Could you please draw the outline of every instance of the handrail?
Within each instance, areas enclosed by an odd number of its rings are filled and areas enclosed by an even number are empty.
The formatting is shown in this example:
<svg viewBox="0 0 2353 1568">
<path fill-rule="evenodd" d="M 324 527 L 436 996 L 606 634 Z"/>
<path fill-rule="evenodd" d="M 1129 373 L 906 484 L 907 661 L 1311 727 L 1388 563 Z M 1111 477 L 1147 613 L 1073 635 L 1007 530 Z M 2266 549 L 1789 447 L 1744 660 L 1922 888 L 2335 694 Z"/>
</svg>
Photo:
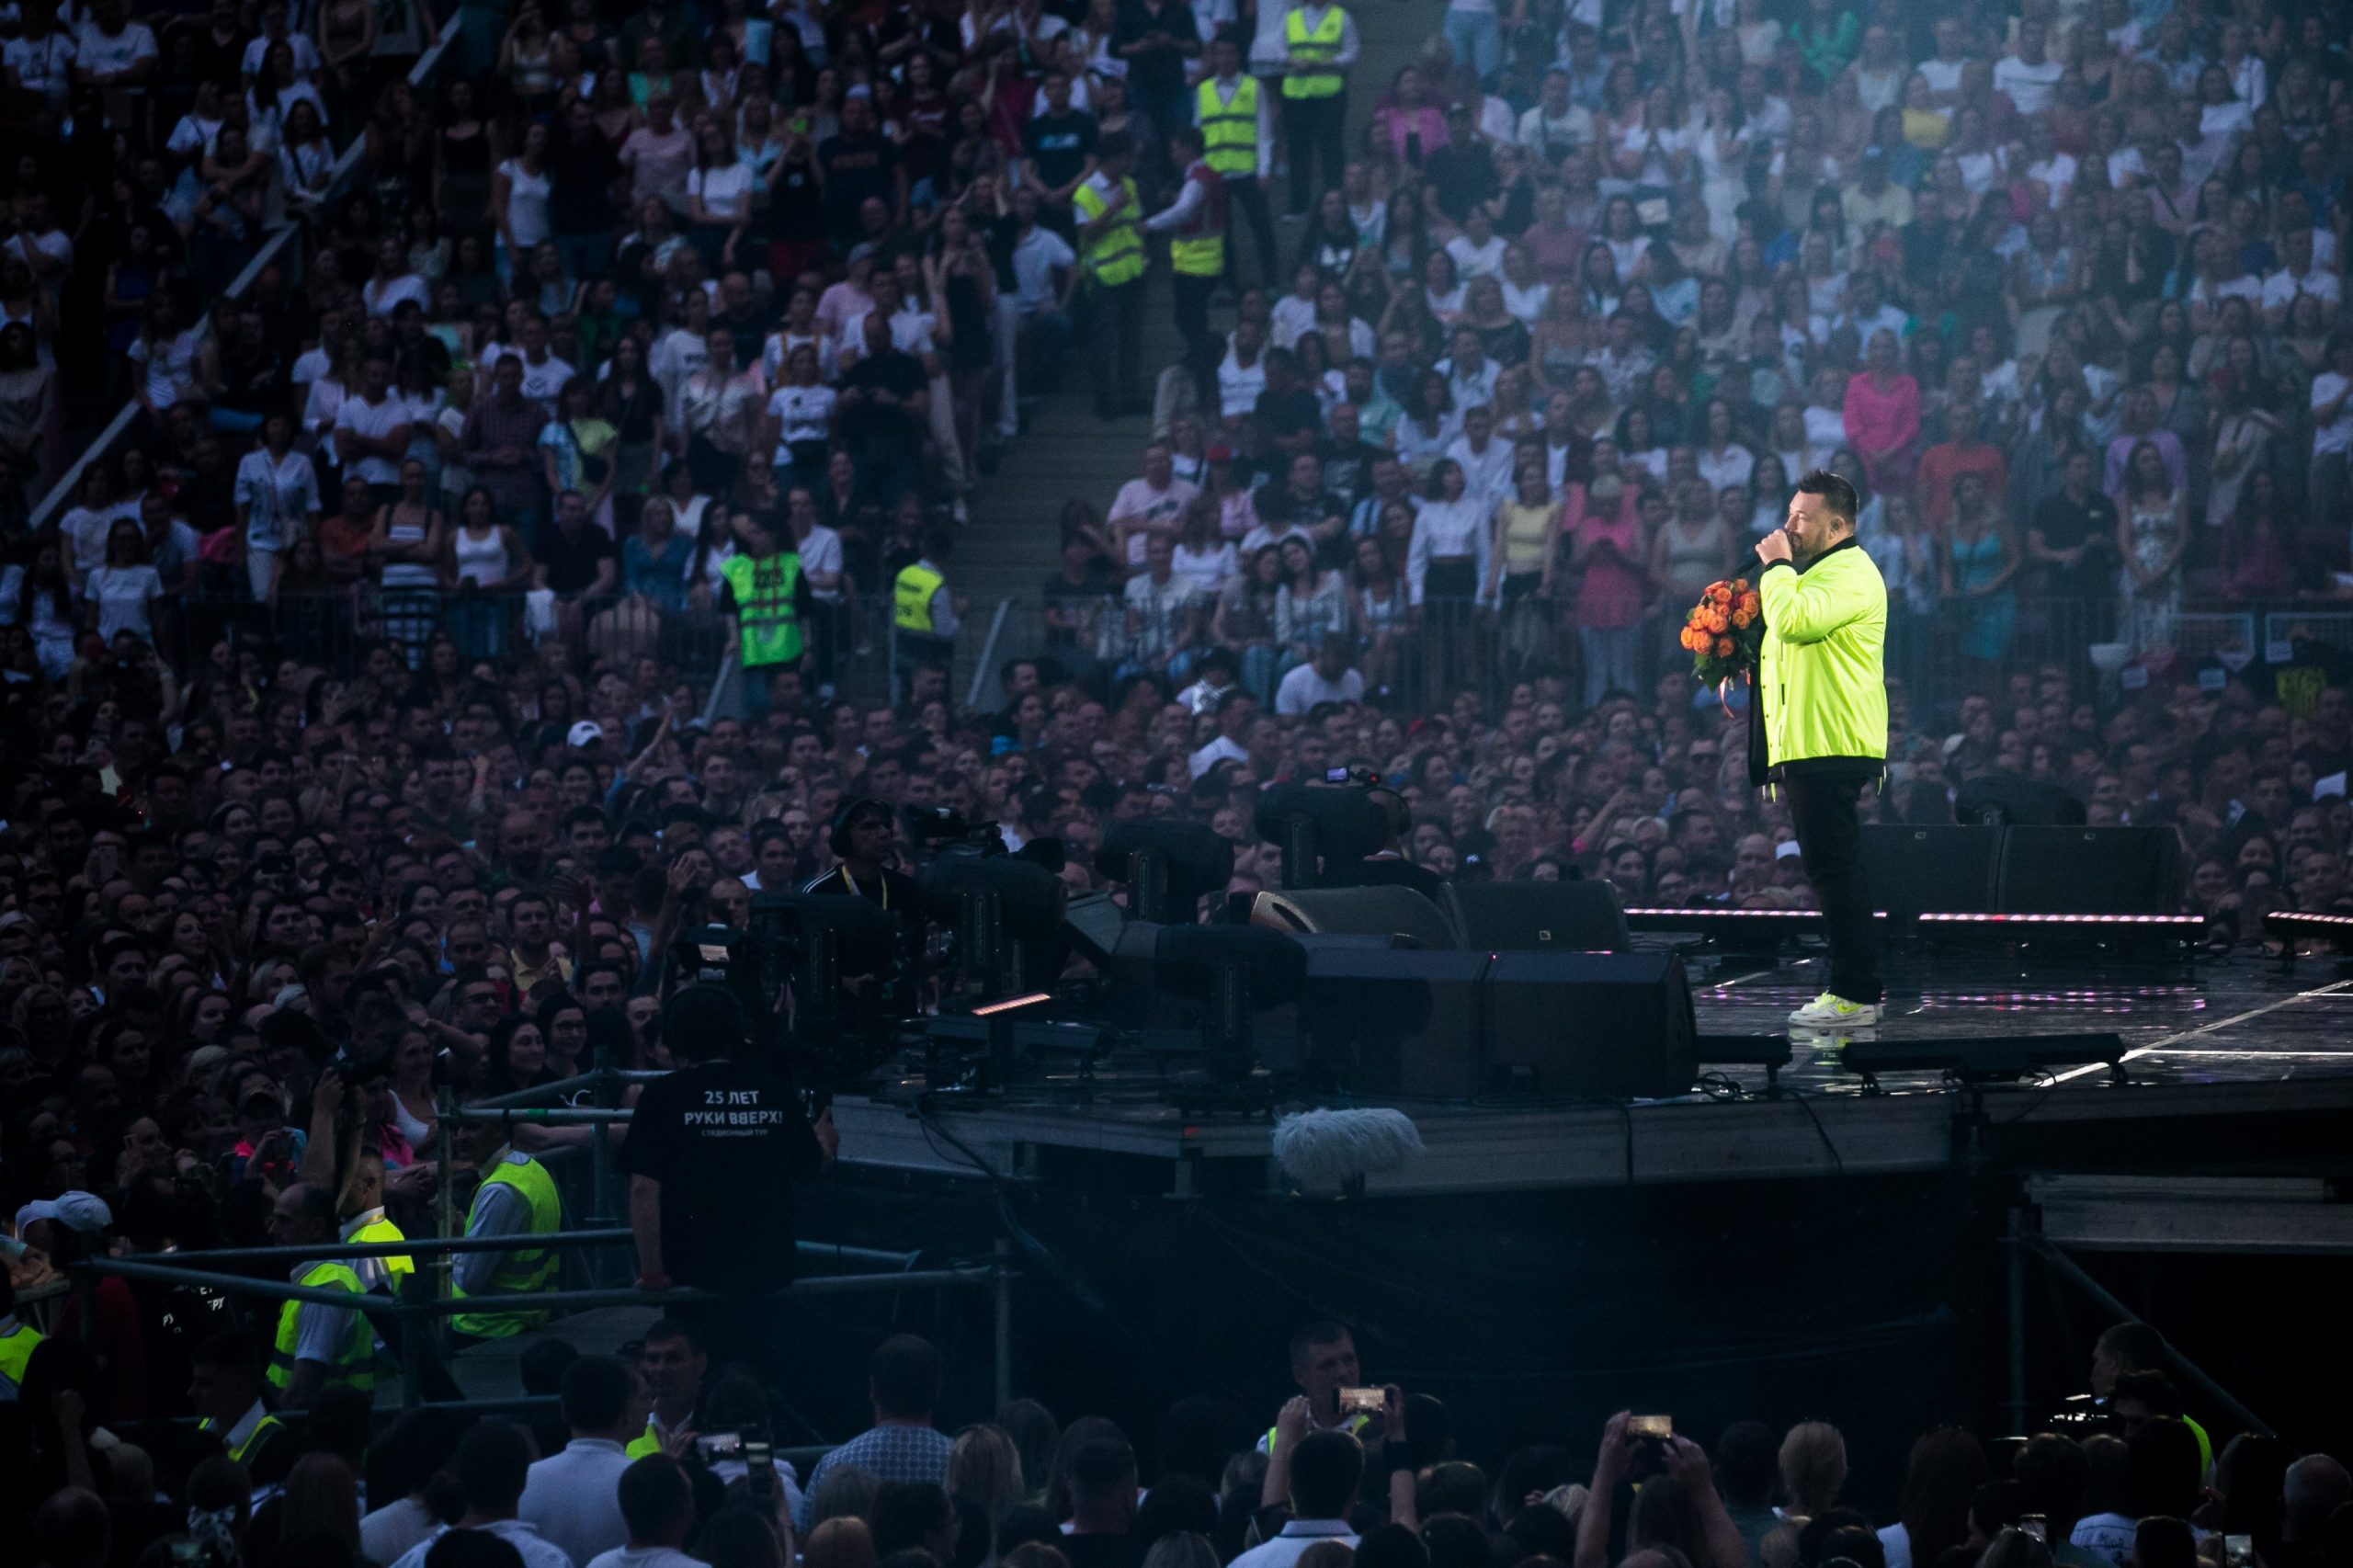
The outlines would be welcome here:
<svg viewBox="0 0 2353 1568">
<path fill-rule="evenodd" d="M 193 1264 L 287 1262 L 335 1258 L 450 1254 L 516 1249 L 517 1236 L 461 1236 L 425 1237 L 381 1243 L 342 1242 L 300 1245 L 220 1248 L 137 1255 L 136 1261 L 176 1267 Z M 910 1267 L 921 1255 L 796 1238 L 796 1249 L 800 1254 L 871 1262 L 901 1268 Z M 626 1244 L 633 1241 L 633 1232 L 624 1228 L 554 1232 L 530 1235 L 528 1244 L 535 1249 Z"/>
<path fill-rule="evenodd" d="M 1015 602 L 1008 597 L 1000 598 L 993 618 L 990 631 L 975 661 L 972 683 L 968 690 L 966 708 L 977 710 L 982 706 L 983 688 L 989 672 L 995 665 L 995 653 Z"/>
<path fill-rule="evenodd" d="M 85 470 L 124 435 L 142 407 L 135 397 L 127 401 L 64 470 L 29 515 L 29 527 L 36 531 L 70 501 Z M 222 292 L 221 299 L 241 299 L 261 273 L 303 229 L 300 221 L 287 220 L 273 227 L 251 260 Z M 407 79 L 410 85 L 418 86 L 438 68 L 440 59 L 460 33 L 460 17 L 454 10 L 439 34 L 419 56 Z M 332 166 L 330 190 L 338 189 L 358 165 L 367 145 L 364 125 Z M 212 312 L 208 309 L 188 330 L 199 342 L 211 332 Z"/>
</svg>

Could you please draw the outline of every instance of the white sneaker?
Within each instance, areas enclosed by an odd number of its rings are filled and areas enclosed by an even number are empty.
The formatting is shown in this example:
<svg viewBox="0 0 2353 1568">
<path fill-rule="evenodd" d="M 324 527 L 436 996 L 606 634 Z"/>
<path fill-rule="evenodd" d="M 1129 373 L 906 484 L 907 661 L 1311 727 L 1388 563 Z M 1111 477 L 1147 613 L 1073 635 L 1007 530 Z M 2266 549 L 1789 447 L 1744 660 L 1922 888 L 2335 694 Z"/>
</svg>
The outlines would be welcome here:
<svg viewBox="0 0 2353 1568">
<path fill-rule="evenodd" d="M 1788 1017 L 1789 1023 L 1804 1028 L 1875 1027 L 1881 1020 L 1883 1009 L 1880 1005 L 1854 1003 L 1825 991 L 1806 1006 L 1791 1012 Z"/>
</svg>

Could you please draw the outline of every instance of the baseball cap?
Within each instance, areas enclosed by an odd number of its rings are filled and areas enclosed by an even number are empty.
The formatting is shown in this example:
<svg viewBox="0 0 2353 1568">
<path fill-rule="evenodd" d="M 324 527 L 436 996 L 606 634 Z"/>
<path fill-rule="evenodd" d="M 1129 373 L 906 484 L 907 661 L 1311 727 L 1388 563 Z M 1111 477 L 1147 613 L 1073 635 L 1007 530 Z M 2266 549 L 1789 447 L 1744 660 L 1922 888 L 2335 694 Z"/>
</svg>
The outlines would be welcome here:
<svg viewBox="0 0 2353 1568">
<path fill-rule="evenodd" d="M 605 737 L 601 726 L 590 720 L 582 720 L 574 723 L 567 732 L 566 740 L 567 745 L 574 748 L 585 748 L 600 743 Z"/>
<path fill-rule="evenodd" d="M 68 1190 L 52 1199 L 34 1200 L 17 1210 L 15 1221 L 19 1234 L 28 1224 L 41 1221 L 54 1221 L 84 1234 L 97 1234 L 112 1224 L 112 1213 L 106 1201 L 86 1191 Z"/>
</svg>

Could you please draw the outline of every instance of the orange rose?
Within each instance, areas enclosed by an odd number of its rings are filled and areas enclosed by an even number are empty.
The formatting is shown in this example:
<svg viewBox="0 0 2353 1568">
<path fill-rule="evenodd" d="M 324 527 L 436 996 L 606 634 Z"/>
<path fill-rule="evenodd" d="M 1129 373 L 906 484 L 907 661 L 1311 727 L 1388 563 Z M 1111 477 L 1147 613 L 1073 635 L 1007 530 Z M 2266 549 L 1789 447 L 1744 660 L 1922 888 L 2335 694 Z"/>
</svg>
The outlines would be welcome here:
<svg viewBox="0 0 2353 1568">
<path fill-rule="evenodd" d="M 1747 594 L 1750 585 L 1747 579 L 1744 578 L 1735 579 L 1732 585 L 1736 594 Z"/>
<path fill-rule="evenodd" d="M 1735 609 L 1731 619 L 1731 623 L 1734 628 L 1745 629 L 1753 623 L 1755 618 L 1746 608 Z"/>
<path fill-rule="evenodd" d="M 1761 597 L 1754 591 L 1743 595 L 1738 601 L 1739 607 L 1753 617 L 1761 610 Z"/>
<path fill-rule="evenodd" d="M 1727 616 L 1720 610 L 1711 612 L 1702 623 L 1709 633 L 1721 635 L 1726 630 L 1728 623 Z"/>
<path fill-rule="evenodd" d="M 1687 626 L 1679 635 L 1678 640 L 1681 646 L 1688 652 L 1696 652 L 1694 631 Z"/>
<path fill-rule="evenodd" d="M 1716 644 L 1716 653 L 1719 657 L 1728 658 L 1733 655 L 1735 644 L 1728 638 L 1720 638 Z"/>
</svg>

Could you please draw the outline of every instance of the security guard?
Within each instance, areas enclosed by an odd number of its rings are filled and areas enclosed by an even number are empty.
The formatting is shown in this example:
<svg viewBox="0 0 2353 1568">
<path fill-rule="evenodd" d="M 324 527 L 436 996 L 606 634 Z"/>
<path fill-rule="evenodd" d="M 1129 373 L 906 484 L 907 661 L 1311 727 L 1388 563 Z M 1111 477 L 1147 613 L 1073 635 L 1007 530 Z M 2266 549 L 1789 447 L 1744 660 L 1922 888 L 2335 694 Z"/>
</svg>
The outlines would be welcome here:
<svg viewBox="0 0 2353 1568">
<path fill-rule="evenodd" d="M 1342 6 L 1309 0 L 1286 15 L 1284 22 L 1285 67 L 1281 91 L 1291 176 L 1290 216 L 1304 219 L 1318 190 L 1341 187 L 1344 176 L 1347 72 L 1358 57 L 1358 40 L 1353 19 Z M 1319 155 L 1324 166 L 1320 185 L 1310 171 Z"/>
<path fill-rule="evenodd" d="M 15 1297 L 5 1268 L 0 1268 L 0 1403 L 17 1401 L 27 1368 L 35 1348 L 43 1341 L 43 1335 L 18 1321 L 14 1312 Z"/>
<path fill-rule="evenodd" d="M 384 1167 L 381 1153 L 362 1150 L 355 1159 L 341 1205 L 344 1213 L 338 1234 L 343 1241 L 369 1245 L 398 1244 L 408 1238 L 388 1216 L 384 1203 Z M 351 1260 L 350 1267 L 365 1289 L 398 1295 L 415 1272 L 414 1258 L 405 1253 L 360 1256 Z"/>
<path fill-rule="evenodd" d="M 954 640 L 961 625 L 954 597 L 948 588 L 944 567 L 953 550 L 952 536 L 936 526 L 925 532 L 920 559 L 901 570 L 893 582 L 892 613 L 902 700 L 912 691 L 915 672 L 921 668 L 947 669 L 952 662 Z"/>
<path fill-rule="evenodd" d="M 256 1487 L 275 1485 L 284 1480 L 305 1446 L 262 1402 L 263 1383 L 256 1347 L 242 1331 L 232 1329 L 214 1334 L 197 1344 L 190 1357 L 189 1403 L 199 1418 L 199 1430 L 218 1437 L 230 1459 L 245 1467 Z"/>
<path fill-rule="evenodd" d="M 1114 131 L 1101 137 L 1097 148 L 1097 166 L 1073 192 L 1073 203 L 1079 219 L 1078 249 L 1087 288 L 1086 301 L 1094 348 L 1096 412 L 1100 419 L 1113 419 L 1127 412 L 1148 412 L 1142 391 L 1141 335 L 1146 261 L 1141 234 L 1139 197 L 1131 174 L 1136 150 L 1131 134 Z"/>
<path fill-rule="evenodd" d="M 1242 74 L 1242 49 L 1232 32 L 1222 30 L 1210 42 L 1210 73 L 1196 87 L 1196 119 L 1204 139 L 1204 158 L 1223 182 L 1230 210 L 1241 213 L 1249 222 L 1261 287 L 1274 288 L 1279 270 L 1270 214 L 1261 175 L 1267 165 L 1272 141 L 1268 97 L 1257 78 Z M 1229 278 L 1238 278 L 1236 244 L 1225 249 Z"/>
<path fill-rule="evenodd" d="M 470 1238 L 544 1235 L 563 1229 L 562 1203 L 551 1175 L 539 1162 L 506 1145 L 503 1124 L 493 1119 L 461 1122 L 461 1153 L 473 1158 L 483 1175 L 470 1206 L 465 1234 Z M 553 1289 L 559 1276 L 559 1256 L 551 1248 L 518 1245 L 511 1249 L 460 1253 L 453 1257 L 453 1294 L 459 1297 L 523 1296 Z M 479 1339 L 507 1338 L 545 1324 L 550 1314 L 544 1310 L 524 1308 L 459 1314 L 453 1322 L 458 1334 Z"/>
<path fill-rule="evenodd" d="M 895 814 L 889 803 L 870 796 L 847 800 L 835 816 L 826 845 L 840 863 L 808 881 L 801 891 L 807 894 L 861 897 L 891 917 L 896 931 L 894 959 L 886 971 L 855 971 L 845 960 L 843 977 L 853 995 L 861 1028 L 880 1019 L 910 1017 L 915 1010 L 927 930 L 921 889 L 915 881 L 885 862 L 896 835 Z"/>
<path fill-rule="evenodd" d="M 1184 170 L 1184 178 L 1171 205 L 1145 221 L 1146 231 L 1171 234 L 1170 256 L 1176 322 L 1186 347 L 1186 364 L 1195 377 L 1205 407 L 1216 399 L 1216 366 L 1222 353 L 1222 338 L 1211 330 L 1208 318 L 1209 302 L 1225 272 L 1227 212 L 1225 185 L 1206 159 L 1204 132 L 1191 127 L 1180 127 L 1168 137 L 1172 162 Z"/>
<path fill-rule="evenodd" d="M 811 593 L 789 531 L 765 514 L 750 513 L 737 517 L 737 532 L 745 549 L 722 565 L 725 589 L 721 611 L 731 619 L 731 631 L 741 664 L 750 717 L 756 721 L 767 713 L 769 677 L 779 669 L 797 665 L 802 654 Z"/>
<path fill-rule="evenodd" d="M 372 1392 L 374 1381 L 374 1341 L 365 1315 L 356 1307 L 336 1307 L 313 1301 L 287 1301 L 281 1307 L 265 1379 L 282 1410 L 303 1410 L 329 1387 L 348 1387 L 364 1393 Z M 269 1232 L 276 1245 L 313 1247 L 339 1240 L 333 1197 L 327 1189 L 295 1182 L 280 1191 L 269 1217 Z M 348 1265 L 330 1258 L 299 1261 L 290 1271 L 293 1284 L 310 1290 L 346 1292 L 356 1301 L 366 1293 L 359 1278 Z"/>
</svg>

